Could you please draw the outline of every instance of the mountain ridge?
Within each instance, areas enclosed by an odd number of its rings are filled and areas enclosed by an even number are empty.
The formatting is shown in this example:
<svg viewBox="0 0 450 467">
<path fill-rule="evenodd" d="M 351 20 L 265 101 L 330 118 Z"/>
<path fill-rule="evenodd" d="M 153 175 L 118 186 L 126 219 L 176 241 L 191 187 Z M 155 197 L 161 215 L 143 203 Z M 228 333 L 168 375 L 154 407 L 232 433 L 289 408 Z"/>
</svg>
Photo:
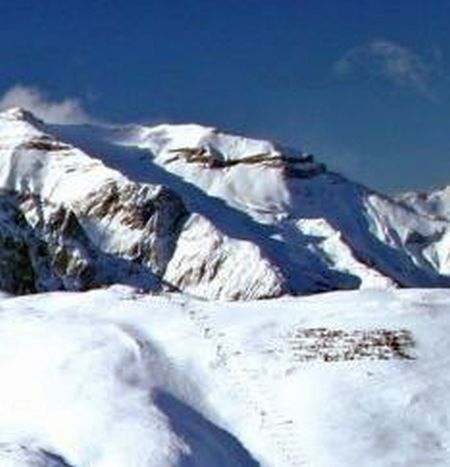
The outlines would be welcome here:
<svg viewBox="0 0 450 467">
<path fill-rule="evenodd" d="M 97 255 L 86 256 L 89 266 L 97 264 L 99 254 L 123 263 L 123 268 L 109 267 L 109 279 L 98 277 L 90 283 L 69 286 L 64 284 L 65 271 L 58 273 L 64 288 L 89 288 L 115 282 L 130 283 L 129 276 L 140 277 L 134 281 L 152 288 L 156 282 L 207 299 L 243 300 L 366 287 L 450 287 L 450 234 L 448 219 L 432 218 L 412 205 L 380 194 L 327 169 L 311 155 L 279 146 L 267 141 L 225 134 L 215 128 L 192 124 L 148 127 L 140 125 L 47 125 L 22 108 L 0 112 L 0 189 L 17 197 L 38 199 L 45 206 L 43 220 L 51 209 L 63 208 L 72 216 Z M 18 207 L 33 230 L 36 226 L 37 208 L 22 202 Z M 60 225 L 53 228 L 54 250 L 59 250 L 63 243 Z M 77 246 L 64 255 L 72 257 L 80 251 Z M 42 231 L 37 237 L 48 244 Z M 50 266 L 55 264 L 55 254 L 49 260 Z M 47 230 L 47 239 L 53 235 Z"/>
</svg>

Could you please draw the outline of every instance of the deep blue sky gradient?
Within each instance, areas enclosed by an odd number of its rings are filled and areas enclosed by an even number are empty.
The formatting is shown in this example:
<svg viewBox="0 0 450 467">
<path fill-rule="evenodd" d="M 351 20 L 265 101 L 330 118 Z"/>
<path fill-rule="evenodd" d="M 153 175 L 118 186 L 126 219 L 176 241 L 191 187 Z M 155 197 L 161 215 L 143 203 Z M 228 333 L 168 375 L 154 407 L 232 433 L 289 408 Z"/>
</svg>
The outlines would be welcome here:
<svg viewBox="0 0 450 467">
<path fill-rule="evenodd" d="M 40 87 L 57 100 L 71 95 L 80 98 L 88 111 L 95 116 L 109 121 L 198 122 L 256 136 L 267 137 L 314 153 L 332 167 L 375 188 L 392 192 L 415 188 L 425 189 L 450 183 L 450 0 L 384 0 L 257 0 L 125 1 L 16 0 L 0 2 L 0 94 L 17 83 Z M 438 66 L 431 84 L 436 98 L 430 99 L 411 87 L 398 85 L 381 77 L 354 76 L 344 79 L 333 72 L 333 65 L 349 50 L 379 38 L 400 44 L 426 60 L 433 60 Z"/>
</svg>

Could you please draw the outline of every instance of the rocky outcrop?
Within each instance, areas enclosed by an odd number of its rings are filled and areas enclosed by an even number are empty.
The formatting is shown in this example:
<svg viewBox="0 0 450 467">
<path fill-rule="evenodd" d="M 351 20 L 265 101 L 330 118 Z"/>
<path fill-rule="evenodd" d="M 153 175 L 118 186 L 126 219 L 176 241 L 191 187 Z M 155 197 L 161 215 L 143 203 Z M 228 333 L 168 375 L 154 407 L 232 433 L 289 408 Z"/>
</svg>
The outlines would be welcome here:
<svg viewBox="0 0 450 467">
<path fill-rule="evenodd" d="M 37 277 L 33 265 L 33 255 L 31 249 L 31 243 L 33 243 L 32 234 L 20 212 L 11 200 L 5 196 L 0 196 L 0 290 L 16 294 L 32 293 L 36 291 L 36 281 Z"/>
<path fill-rule="evenodd" d="M 231 239 L 219 232 L 208 220 L 194 213 L 185 224 L 178 239 L 176 250 L 169 263 L 164 276 L 165 280 L 180 289 L 191 294 L 211 299 L 244 300 L 275 297 L 289 292 L 287 282 L 279 270 L 261 254 L 261 250 L 253 243 Z"/>
</svg>

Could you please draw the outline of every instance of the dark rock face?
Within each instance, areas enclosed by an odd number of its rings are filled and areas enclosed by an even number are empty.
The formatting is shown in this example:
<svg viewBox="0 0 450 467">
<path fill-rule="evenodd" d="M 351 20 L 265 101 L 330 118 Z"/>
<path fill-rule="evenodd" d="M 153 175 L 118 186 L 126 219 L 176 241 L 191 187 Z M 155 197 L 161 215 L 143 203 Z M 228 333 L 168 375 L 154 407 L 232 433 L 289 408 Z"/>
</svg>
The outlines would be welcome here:
<svg viewBox="0 0 450 467">
<path fill-rule="evenodd" d="M 22 294 L 53 290 L 85 290 L 113 283 L 125 283 L 145 288 L 158 289 L 161 285 L 160 280 L 145 261 L 121 258 L 101 251 L 92 242 L 73 211 L 61 206 L 54 206 L 31 195 L 26 196 L 0 192 L 0 290 L 15 294 Z M 32 222 L 26 219 L 34 218 Z"/>
<path fill-rule="evenodd" d="M 41 261 L 38 259 L 42 251 L 42 246 L 20 210 L 16 199 L 10 195 L 0 192 L 0 289 L 10 293 L 17 294 L 33 293 L 40 290 L 40 272 L 49 271 L 47 257 Z M 37 270 L 38 263 L 41 263 L 40 271 Z"/>
<path fill-rule="evenodd" d="M 215 148 L 207 145 L 193 148 L 186 147 L 170 150 L 169 152 L 174 154 L 166 163 L 170 163 L 181 158 L 187 163 L 200 164 L 211 169 L 224 169 L 240 165 L 264 165 L 270 167 L 277 167 L 282 168 L 286 177 L 308 179 L 326 172 L 326 166 L 322 163 L 316 163 L 312 154 L 303 155 L 299 157 L 291 157 L 283 155 L 278 155 L 274 156 L 269 153 L 261 153 L 235 159 L 228 159 Z"/>
</svg>

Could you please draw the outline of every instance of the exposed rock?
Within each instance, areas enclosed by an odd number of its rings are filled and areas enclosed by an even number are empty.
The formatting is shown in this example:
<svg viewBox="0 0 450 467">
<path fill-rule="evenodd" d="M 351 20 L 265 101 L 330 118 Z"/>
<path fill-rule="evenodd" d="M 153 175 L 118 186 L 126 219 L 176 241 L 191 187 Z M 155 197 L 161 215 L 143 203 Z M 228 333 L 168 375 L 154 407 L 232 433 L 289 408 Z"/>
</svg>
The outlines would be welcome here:
<svg viewBox="0 0 450 467">
<path fill-rule="evenodd" d="M 315 328 L 299 329 L 289 340 L 295 360 L 300 362 L 319 360 L 326 362 L 336 362 L 358 360 L 379 360 L 402 359 L 408 360 L 414 358 L 411 351 L 414 347 L 414 341 L 410 332 L 404 329 L 394 330 L 387 329 L 359 330 L 349 331 L 338 329 Z"/>
</svg>

